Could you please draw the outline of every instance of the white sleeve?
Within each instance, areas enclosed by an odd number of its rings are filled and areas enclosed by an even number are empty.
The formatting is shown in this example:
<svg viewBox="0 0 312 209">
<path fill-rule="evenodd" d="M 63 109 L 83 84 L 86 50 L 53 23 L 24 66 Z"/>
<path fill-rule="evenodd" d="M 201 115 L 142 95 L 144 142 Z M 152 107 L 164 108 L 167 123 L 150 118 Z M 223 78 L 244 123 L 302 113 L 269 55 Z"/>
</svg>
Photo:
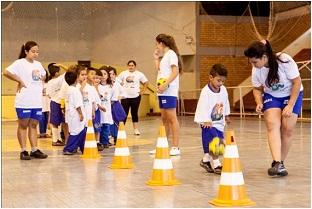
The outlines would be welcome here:
<svg viewBox="0 0 312 209">
<path fill-rule="evenodd" d="M 170 66 L 173 66 L 174 65 L 178 67 L 178 58 L 176 54 L 172 51 L 173 52 L 169 54 L 169 62 Z"/>
<path fill-rule="evenodd" d="M 46 75 L 46 72 L 44 68 L 40 62 L 39 61 L 40 69 L 40 74 L 42 77 Z"/>
<path fill-rule="evenodd" d="M 76 110 L 78 107 L 82 107 L 83 105 L 82 96 L 79 90 L 78 89 L 74 91 L 73 92 L 73 93 L 69 95 L 72 97 L 73 106 L 75 107 Z"/>
<path fill-rule="evenodd" d="M 115 82 L 112 88 L 112 96 L 111 101 L 118 101 L 119 93 L 119 86 L 118 85 L 120 84 Z"/>
<path fill-rule="evenodd" d="M 140 82 L 145 83 L 148 81 L 148 80 L 145 75 L 141 72 L 140 73 L 140 80 L 139 78 Z"/>
<path fill-rule="evenodd" d="M 20 76 L 20 68 L 21 68 L 19 63 L 17 59 L 16 61 L 14 61 L 11 65 L 6 68 L 7 71 L 18 76 Z"/>
<path fill-rule="evenodd" d="M 252 79 L 252 85 L 255 87 L 261 87 L 262 85 L 262 84 L 258 76 L 256 69 L 253 67 L 252 70 L 252 77 L 251 75 Z"/>
<path fill-rule="evenodd" d="M 224 106 L 225 106 L 224 113 L 225 117 L 226 116 L 230 115 L 230 104 L 229 103 L 227 90 L 225 88 L 225 98 L 226 102 Z"/>
<path fill-rule="evenodd" d="M 116 82 L 118 79 L 120 83 L 123 82 L 125 71 L 121 72 L 116 78 Z"/>
<path fill-rule="evenodd" d="M 211 121 L 211 117 L 208 111 L 206 110 L 210 109 L 212 109 L 208 107 L 212 105 L 209 105 L 208 95 L 206 89 L 207 88 L 203 88 L 200 95 L 197 105 L 194 120 L 194 122 L 199 123 L 207 122 Z"/>
<path fill-rule="evenodd" d="M 283 54 L 283 58 L 284 57 L 287 59 L 282 59 L 284 62 L 284 60 L 287 62 L 285 63 L 281 63 L 284 67 L 284 69 L 287 79 L 291 80 L 298 77 L 299 75 L 300 77 L 300 75 L 297 64 L 296 63 L 289 55 Z"/>
</svg>

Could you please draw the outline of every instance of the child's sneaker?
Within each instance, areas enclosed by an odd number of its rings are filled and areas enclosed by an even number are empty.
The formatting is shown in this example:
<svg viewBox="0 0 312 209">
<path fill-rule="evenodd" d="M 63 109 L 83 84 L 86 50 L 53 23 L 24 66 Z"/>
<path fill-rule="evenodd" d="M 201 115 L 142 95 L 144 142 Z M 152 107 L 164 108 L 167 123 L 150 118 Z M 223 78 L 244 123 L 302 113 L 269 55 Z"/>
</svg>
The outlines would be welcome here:
<svg viewBox="0 0 312 209">
<path fill-rule="evenodd" d="M 149 154 L 155 154 L 156 153 L 156 149 L 149 151 Z"/>
<path fill-rule="evenodd" d="M 176 156 L 181 154 L 180 149 L 177 147 L 172 147 L 170 150 L 170 155 L 172 156 Z"/>
<path fill-rule="evenodd" d="M 204 168 L 208 173 L 214 173 L 214 171 L 212 167 L 210 162 L 209 161 L 207 162 L 203 162 L 203 160 L 200 161 L 200 166 Z"/>
<path fill-rule="evenodd" d="M 217 166 L 219 167 L 214 168 L 214 173 L 218 175 L 221 175 L 222 170 L 222 166 Z"/>
<path fill-rule="evenodd" d="M 33 152 L 31 150 L 30 154 L 30 157 L 39 158 L 40 159 L 44 159 L 48 157 L 48 155 L 43 153 L 38 149 L 37 150 Z"/>
<path fill-rule="evenodd" d="M 57 140 L 57 142 L 52 142 L 52 146 L 63 146 L 66 144 L 60 140 Z"/>
<path fill-rule="evenodd" d="M 99 151 L 103 151 L 104 149 L 104 145 L 100 143 L 97 143 L 98 152 Z"/>
<path fill-rule="evenodd" d="M 64 150 L 63 155 L 73 155 L 75 153 L 73 152 L 65 151 Z M 76 150 L 76 152 L 77 152 L 77 151 Z"/>
<path fill-rule="evenodd" d="M 31 159 L 28 152 L 26 151 L 24 151 L 20 153 L 20 159 L 23 160 L 31 160 Z"/>
<path fill-rule="evenodd" d="M 278 161 L 273 161 L 271 165 L 272 167 L 268 169 L 268 175 L 271 176 L 284 176 L 288 175 L 288 173 L 283 163 L 282 163 Z"/>
</svg>

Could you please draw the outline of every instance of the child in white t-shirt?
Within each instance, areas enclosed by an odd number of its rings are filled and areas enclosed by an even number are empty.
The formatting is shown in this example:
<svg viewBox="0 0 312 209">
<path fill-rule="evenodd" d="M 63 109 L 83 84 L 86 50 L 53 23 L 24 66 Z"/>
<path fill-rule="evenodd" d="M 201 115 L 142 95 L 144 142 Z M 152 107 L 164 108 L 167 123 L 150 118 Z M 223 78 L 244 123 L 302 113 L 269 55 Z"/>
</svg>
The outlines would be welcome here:
<svg viewBox="0 0 312 209">
<path fill-rule="evenodd" d="M 108 148 L 112 145 L 109 141 L 110 127 L 114 123 L 113 121 L 111 107 L 111 102 L 113 90 L 113 87 L 112 82 L 109 76 L 109 70 L 110 69 L 105 66 L 104 66 L 100 68 L 102 75 L 101 81 L 101 85 L 98 86 L 98 90 L 100 97 L 101 101 L 101 105 L 105 108 L 106 111 L 101 111 L 101 123 L 102 125 L 100 139 L 101 144 L 103 144 L 104 148 Z"/>
<path fill-rule="evenodd" d="M 50 99 L 46 92 L 47 85 L 49 78 L 49 76 L 46 76 L 46 79 L 44 80 L 42 96 L 42 118 L 39 122 L 39 129 L 40 135 L 39 133 L 39 138 L 43 138 L 50 137 L 47 133 L 48 124 L 49 122 L 50 104 Z M 48 75 L 47 71 L 45 70 L 46 71 L 46 75 Z"/>
<path fill-rule="evenodd" d="M 224 149 L 224 138 L 223 134 L 226 121 L 229 121 L 228 115 L 230 114 L 230 108 L 228 98 L 228 94 L 226 89 L 223 85 L 227 77 L 227 70 L 222 64 L 216 64 L 211 67 L 209 78 L 209 82 L 202 90 L 198 102 L 196 110 L 195 115 L 194 121 L 200 125 L 202 132 L 202 144 L 204 152 L 204 155 L 200 163 L 200 165 L 210 173 L 215 173 L 219 175 L 221 174 L 222 167 L 218 156 L 224 154 L 219 150 L 222 146 Z M 212 168 L 211 161 L 213 161 L 213 166 Z"/>
<path fill-rule="evenodd" d="M 37 129 L 38 121 L 40 121 L 42 116 L 42 100 L 43 80 L 45 79 L 46 73 L 40 62 L 36 61 L 39 53 L 39 47 L 37 43 L 33 41 L 27 41 L 21 48 L 19 59 L 15 61 L 9 66 L 6 69 L 2 74 L 9 79 L 17 82 L 18 84 L 15 100 L 15 106 L 18 118 L 18 132 L 17 136 L 21 147 L 20 160 L 30 160 L 31 157 L 43 159 L 49 157 L 37 148 Z M 26 150 L 26 144 L 27 136 L 29 136 L 31 147 L 30 155 Z"/>
<path fill-rule="evenodd" d="M 70 134 L 67 141 L 66 145 L 63 150 L 63 155 L 71 155 L 75 153 L 78 146 L 83 154 L 84 147 L 87 128 L 86 114 L 83 103 L 83 100 L 80 89 L 76 87 L 77 79 L 77 72 L 81 66 L 76 66 L 77 71 L 71 71 L 65 72 L 65 80 L 69 86 L 67 90 L 65 101 L 66 116 L 66 120 L 68 124 L 69 134 Z"/>
<path fill-rule="evenodd" d="M 141 96 L 145 91 L 148 85 L 148 81 L 145 75 L 141 72 L 137 70 L 136 69 L 136 63 L 134 60 L 130 60 L 127 64 L 128 68 L 129 69 L 122 72 L 118 75 L 118 79 L 120 80 L 123 90 L 123 99 L 121 99 L 121 103 L 125 112 L 127 116 L 131 108 L 131 115 L 133 124 L 134 134 L 136 135 L 140 135 L 140 131 L 138 129 L 138 112 L 141 99 Z M 143 84 L 143 88 L 141 92 L 140 87 L 141 82 Z M 127 118 L 125 118 L 124 123 L 126 123 Z"/>
</svg>

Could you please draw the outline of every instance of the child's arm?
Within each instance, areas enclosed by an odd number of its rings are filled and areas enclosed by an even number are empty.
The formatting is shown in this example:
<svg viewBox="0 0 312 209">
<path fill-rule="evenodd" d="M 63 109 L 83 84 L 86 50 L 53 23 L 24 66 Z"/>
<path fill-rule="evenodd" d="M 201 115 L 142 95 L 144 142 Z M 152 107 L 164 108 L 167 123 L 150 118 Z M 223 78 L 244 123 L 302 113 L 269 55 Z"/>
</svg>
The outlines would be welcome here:
<svg viewBox="0 0 312 209">
<path fill-rule="evenodd" d="M 101 111 L 106 112 L 106 109 L 102 106 L 99 104 L 97 104 L 98 107 Z"/>
<path fill-rule="evenodd" d="M 156 69 L 159 70 L 160 62 L 160 58 L 159 51 L 156 49 L 154 52 L 153 57 L 154 55 L 155 65 Z"/>
<path fill-rule="evenodd" d="M 55 64 L 53 65 L 61 68 L 63 68 L 66 72 L 68 69 L 69 68 L 61 64 Z"/>
<path fill-rule="evenodd" d="M 83 121 L 84 118 L 82 112 L 81 107 L 77 107 L 76 109 L 78 112 L 80 119 L 80 121 Z"/>
</svg>

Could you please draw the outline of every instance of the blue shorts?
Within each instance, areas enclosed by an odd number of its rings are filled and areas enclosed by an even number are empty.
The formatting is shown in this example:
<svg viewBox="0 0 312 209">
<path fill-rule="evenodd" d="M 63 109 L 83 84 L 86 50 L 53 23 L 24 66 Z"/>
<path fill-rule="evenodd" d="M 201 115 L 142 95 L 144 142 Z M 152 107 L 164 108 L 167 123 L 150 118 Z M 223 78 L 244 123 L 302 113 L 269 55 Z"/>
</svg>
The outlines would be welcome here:
<svg viewBox="0 0 312 209">
<path fill-rule="evenodd" d="M 96 133 L 100 133 L 101 131 L 101 125 L 102 127 L 101 122 L 101 116 L 100 109 L 99 109 L 95 111 L 95 118 L 91 121 L 93 122 L 94 132 Z"/>
<path fill-rule="evenodd" d="M 65 118 L 63 113 L 61 109 L 61 105 L 60 104 L 53 101 L 51 101 L 50 104 L 50 122 L 52 125 L 59 126 L 60 124 L 65 122 Z"/>
<path fill-rule="evenodd" d="M 16 108 L 16 112 L 17 112 L 18 119 L 24 119 L 29 118 L 34 119 L 40 121 L 42 120 L 42 108 Z"/>
<path fill-rule="evenodd" d="M 264 100 L 263 108 L 263 112 L 268 109 L 273 108 L 280 108 L 282 111 L 288 103 L 288 101 L 290 98 L 290 96 L 278 98 L 271 95 L 267 93 L 264 93 L 263 96 L 263 102 Z M 303 91 L 301 91 L 298 96 L 297 100 L 293 108 L 293 113 L 297 114 L 299 116 L 301 111 L 303 96 Z"/>
<path fill-rule="evenodd" d="M 158 96 L 159 105 L 160 109 L 167 109 L 176 108 L 177 106 L 177 97 L 173 96 Z"/>
<path fill-rule="evenodd" d="M 202 144 L 204 153 L 209 153 L 209 144 L 213 139 L 213 138 L 217 137 L 221 140 L 225 139 L 224 138 L 223 132 L 220 131 L 214 127 L 206 128 L 201 127 L 202 131 Z"/>
</svg>

